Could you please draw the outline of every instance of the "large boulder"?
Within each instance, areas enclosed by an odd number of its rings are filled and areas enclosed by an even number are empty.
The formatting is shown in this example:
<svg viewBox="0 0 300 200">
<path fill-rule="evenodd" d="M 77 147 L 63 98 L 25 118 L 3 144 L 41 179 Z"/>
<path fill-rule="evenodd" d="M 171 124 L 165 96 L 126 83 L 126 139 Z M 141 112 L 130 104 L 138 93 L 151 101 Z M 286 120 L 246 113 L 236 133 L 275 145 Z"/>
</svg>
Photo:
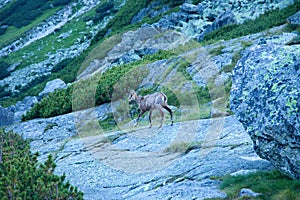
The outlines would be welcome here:
<svg viewBox="0 0 300 200">
<path fill-rule="evenodd" d="M 59 79 L 55 79 L 53 80 L 48 82 L 45 87 L 44 89 L 40 94 L 39 92 L 39 97 L 42 97 L 48 95 L 48 94 L 53 92 L 57 89 L 62 89 L 67 87 L 66 83 L 63 80 Z"/>
<path fill-rule="evenodd" d="M 300 80 L 300 45 L 288 46 L 270 44 L 254 46 L 247 50 L 237 64 L 234 70 L 232 79 L 231 102 L 231 108 L 247 130 L 254 143 L 254 148 L 260 157 L 267 159 L 276 167 L 285 173 L 296 179 L 300 180 Z"/>
</svg>

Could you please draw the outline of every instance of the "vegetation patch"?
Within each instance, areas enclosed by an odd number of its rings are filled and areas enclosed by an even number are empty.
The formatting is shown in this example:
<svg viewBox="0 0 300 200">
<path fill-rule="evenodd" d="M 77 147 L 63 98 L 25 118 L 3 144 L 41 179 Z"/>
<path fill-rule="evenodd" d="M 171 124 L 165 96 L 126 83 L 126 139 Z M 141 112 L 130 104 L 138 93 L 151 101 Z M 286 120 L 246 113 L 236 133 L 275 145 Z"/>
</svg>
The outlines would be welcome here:
<svg viewBox="0 0 300 200">
<path fill-rule="evenodd" d="M 51 1 L 47 1 L 47 3 L 39 9 L 47 9 L 45 10 L 41 10 L 41 12 L 39 12 L 33 11 L 39 14 L 34 17 L 34 19 L 32 18 L 30 22 L 22 16 L 20 17 L 21 13 L 17 12 L 10 14 L 14 8 L 12 8 L 12 5 L 17 7 L 21 7 L 16 9 L 18 9 L 23 11 L 21 12 L 25 12 L 28 7 L 20 5 L 14 5 L 23 2 L 21 1 L 11 1 L 11 3 L 2 10 L 0 11 L 0 15 L 4 15 L 6 16 L 0 23 L 5 26 L 0 27 L 0 48 L 4 47 L 4 46 L 8 45 L 17 39 L 18 39 L 27 31 L 32 28 L 37 26 L 40 23 L 47 19 L 51 16 L 63 6 L 52 7 L 48 8 L 47 7 Z M 23 24 L 21 27 L 17 27 L 12 24 L 9 22 L 8 24 L 4 24 L 4 20 L 8 20 L 13 21 L 12 18 L 18 18 L 16 23 Z M 40 0 L 38 4 L 43 3 L 45 2 Z M 32 1 L 27 1 L 28 4 Z M 31 17 L 33 16 L 32 14 Z"/>
<path fill-rule="evenodd" d="M 114 18 L 110 20 L 106 27 L 98 32 L 98 33 L 95 37 L 92 43 L 94 44 L 99 42 L 100 41 L 110 33 L 110 35 L 113 35 L 117 33 L 121 33 L 127 31 L 125 30 L 135 29 L 139 27 L 141 25 L 145 23 L 152 23 L 160 18 L 160 16 L 153 18 L 154 19 L 145 18 L 142 22 L 134 24 L 131 24 L 131 20 L 141 9 L 146 7 L 153 2 L 158 0 L 142 0 L 138 1 L 132 0 L 128 0 L 125 5 L 121 7 L 117 13 L 115 14 Z M 160 0 L 162 4 L 162 5 L 167 4 L 172 8 L 176 7 L 184 3 L 184 0 Z"/>
<path fill-rule="evenodd" d="M 58 176 L 53 173 L 55 169 L 56 165 L 53 161 L 51 154 L 43 165 L 37 162 L 38 153 L 32 154 L 30 150 L 29 142 L 22 139 L 19 135 L 12 132 L 5 133 L 3 129 L 0 129 L 0 195 L 2 199 L 75 199 L 79 200 L 83 198 L 83 193 L 79 191 L 76 187 L 72 186 L 69 182 L 65 180 L 65 175 L 61 176 Z"/>
<path fill-rule="evenodd" d="M 222 54 L 222 50 L 226 47 L 221 45 L 219 46 L 215 47 L 217 48 L 212 49 L 208 52 L 212 57 Z"/>
<path fill-rule="evenodd" d="M 183 153 L 185 154 L 194 149 L 198 149 L 201 148 L 202 142 L 192 141 L 194 142 L 185 142 L 173 143 L 163 151 L 166 152 L 179 153 Z"/>
<path fill-rule="evenodd" d="M 277 9 L 269 11 L 261 15 L 257 18 L 255 20 L 251 20 L 247 21 L 242 24 L 238 24 L 228 25 L 221 28 L 210 33 L 205 35 L 204 40 L 206 42 L 211 43 L 215 43 L 216 41 L 223 40 L 221 39 L 227 40 L 243 36 L 260 32 L 273 27 L 281 25 L 286 23 L 286 19 L 290 16 L 296 13 L 300 8 L 300 1 L 298 0 L 295 3 L 283 9 Z"/>
<path fill-rule="evenodd" d="M 17 0 L 19 1 L 14 1 L 14 3 L 9 7 L 4 10 L 0 13 L 1 24 L 3 24 L 9 26 L 13 26 L 17 28 L 20 28 L 29 24 L 44 12 L 50 9 L 51 9 L 51 5 L 54 6 L 59 6 L 68 4 L 71 1 L 61 0 Z"/>
<path fill-rule="evenodd" d="M 0 61 L 0 80 L 5 78 L 6 77 L 10 75 L 10 72 L 7 70 L 9 66 L 9 64 L 3 61 Z"/>
<path fill-rule="evenodd" d="M 117 130 L 117 122 L 115 120 L 113 115 L 111 113 L 106 119 L 99 121 L 99 124 L 103 131 L 106 132 L 114 130 L 114 131 Z"/>
<path fill-rule="evenodd" d="M 300 194 L 300 182 L 291 179 L 280 172 L 275 170 L 268 172 L 259 172 L 253 173 L 246 175 L 230 176 L 230 175 L 223 177 L 220 179 L 222 182 L 221 186 L 221 190 L 225 191 L 227 195 L 226 199 L 244 199 L 246 198 L 239 197 L 239 193 L 242 188 L 247 188 L 257 193 L 261 193 L 261 195 L 257 197 L 247 197 L 246 199 L 266 200 L 273 199 L 284 200 L 282 199 L 295 200 L 299 200 Z"/>
<path fill-rule="evenodd" d="M 49 94 L 49 96 L 42 99 L 39 103 L 35 104 L 33 108 L 25 114 L 22 119 L 24 121 L 39 117 L 46 118 L 69 113 L 73 111 L 81 110 L 89 108 L 106 103 L 110 102 L 113 93 L 115 89 L 114 86 L 120 79 L 122 77 L 126 75 L 132 69 L 138 66 L 145 65 L 154 61 L 165 59 L 174 55 L 170 52 L 164 51 L 160 51 L 157 53 L 152 55 L 148 55 L 144 57 L 144 59 L 133 62 L 129 64 L 122 65 L 114 67 L 108 70 L 104 73 L 95 75 L 90 78 L 76 83 L 66 89 L 61 90 L 57 90 L 53 93 Z M 127 78 L 130 80 L 137 83 L 132 83 L 132 85 L 136 84 L 141 81 L 136 79 L 137 76 L 140 79 L 143 78 L 145 72 L 140 72 L 140 75 L 135 74 L 131 74 L 132 78 Z"/>
<path fill-rule="evenodd" d="M 192 3 L 192 4 L 197 5 L 203 1 L 204 0 L 193 0 Z"/>
</svg>

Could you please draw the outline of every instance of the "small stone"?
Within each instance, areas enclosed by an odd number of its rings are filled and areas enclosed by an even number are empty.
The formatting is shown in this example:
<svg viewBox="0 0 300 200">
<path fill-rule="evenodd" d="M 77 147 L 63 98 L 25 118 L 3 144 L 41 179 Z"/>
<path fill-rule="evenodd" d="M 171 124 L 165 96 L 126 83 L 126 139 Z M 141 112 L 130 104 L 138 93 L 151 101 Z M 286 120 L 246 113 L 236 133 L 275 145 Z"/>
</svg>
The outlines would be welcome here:
<svg viewBox="0 0 300 200">
<path fill-rule="evenodd" d="M 241 189 L 241 190 L 239 194 L 240 197 L 257 197 L 261 195 L 262 194 L 254 192 L 250 189 L 245 188 Z"/>
</svg>

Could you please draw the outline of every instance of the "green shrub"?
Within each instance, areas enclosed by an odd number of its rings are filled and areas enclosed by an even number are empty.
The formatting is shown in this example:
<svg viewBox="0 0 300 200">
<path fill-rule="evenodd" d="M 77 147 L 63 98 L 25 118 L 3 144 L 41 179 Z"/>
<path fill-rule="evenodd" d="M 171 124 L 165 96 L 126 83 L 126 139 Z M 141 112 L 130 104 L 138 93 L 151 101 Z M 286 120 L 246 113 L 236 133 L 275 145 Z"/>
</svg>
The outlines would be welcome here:
<svg viewBox="0 0 300 200">
<path fill-rule="evenodd" d="M 115 120 L 113 115 L 112 114 L 110 115 L 105 119 L 101 121 L 99 121 L 99 124 L 103 131 L 105 132 L 113 130 L 115 130 L 117 126 L 117 124 Z"/>
<path fill-rule="evenodd" d="M 115 6 L 113 2 L 110 1 L 106 2 L 101 2 L 99 6 L 95 9 L 96 13 L 94 17 L 91 19 L 96 23 L 102 21 L 104 18 L 105 17 L 111 14 L 111 13 L 115 13 L 118 11 L 113 7 Z"/>
<path fill-rule="evenodd" d="M 52 68 L 51 72 L 53 73 L 58 72 L 65 68 L 69 65 L 72 60 L 70 57 L 69 59 L 65 59 L 60 62 Z"/>
<path fill-rule="evenodd" d="M 0 61 L 0 80 L 5 78 L 6 77 L 10 75 L 10 71 L 9 73 L 7 70 L 9 66 L 9 64 L 3 61 Z"/>
<path fill-rule="evenodd" d="M 45 118 L 70 113 L 70 112 L 90 108 L 105 103 L 110 102 L 113 93 L 118 94 L 115 90 L 118 89 L 122 90 L 124 87 L 114 88 L 114 87 L 121 78 L 126 75 L 130 81 L 134 81 L 131 83 L 125 83 L 131 85 L 136 85 L 140 83 L 143 79 L 145 75 L 146 71 L 137 70 L 132 73 L 131 70 L 139 66 L 147 64 L 151 62 L 171 57 L 173 54 L 167 51 L 159 51 L 158 53 L 151 55 L 146 55 L 143 59 L 127 64 L 119 66 L 114 67 L 108 70 L 104 73 L 100 75 L 96 75 L 88 79 L 80 81 L 71 86 L 66 89 L 60 90 L 55 91 L 54 93 L 50 93 L 49 96 L 43 98 L 39 103 L 35 104 L 31 110 L 27 112 L 25 116 L 22 117 L 23 122 L 24 121 L 36 118 Z M 120 90 L 119 95 L 122 95 Z M 117 96 L 114 98 L 118 98 Z"/>
<path fill-rule="evenodd" d="M 46 97 L 43 98 L 40 103 L 35 104 L 31 110 L 27 112 L 25 116 L 22 116 L 22 120 L 24 121 L 35 118 L 44 118 L 51 117 L 68 113 L 72 112 L 72 95 L 73 87 L 71 86 L 64 90 L 56 90 L 55 92 L 51 93 Z"/>
<path fill-rule="evenodd" d="M 24 141 L 19 135 L 12 132 L 5 133 L 3 129 L 0 129 L 0 193 L 1 199 L 30 199 L 34 200 L 45 199 L 76 199 L 78 200 L 83 199 L 83 193 L 66 181 L 64 175 L 60 177 L 53 173 L 55 169 L 56 165 L 53 161 L 51 154 L 44 164 L 39 164 L 37 160 L 38 153 L 32 154 L 30 151 L 30 147 L 28 141 Z"/>
<path fill-rule="evenodd" d="M 3 99 L 4 98 L 12 95 L 11 92 L 5 90 L 7 86 L 3 85 L 5 86 L 0 86 L 0 98 Z M 2 105 L 1 103 L 0 105 Z M 3 106 L 5 106 L 4 104 Z"/>
<path fill-rule="evenodd" d="M 8 27 L 6 26 L 7 27 L 3 26 L 1 27 L 0 28 L 0 35 L 6 34 L 5 33 Z"/>
</svg>

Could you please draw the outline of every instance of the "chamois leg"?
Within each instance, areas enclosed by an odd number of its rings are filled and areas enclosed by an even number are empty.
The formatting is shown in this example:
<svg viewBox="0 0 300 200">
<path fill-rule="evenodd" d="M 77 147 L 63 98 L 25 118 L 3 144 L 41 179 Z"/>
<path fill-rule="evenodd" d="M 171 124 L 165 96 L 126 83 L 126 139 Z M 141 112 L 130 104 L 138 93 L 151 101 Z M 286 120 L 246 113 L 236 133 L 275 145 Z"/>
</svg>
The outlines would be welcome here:
<svg viewBox="0 0 300 200">
<path fill-rule="evenodd" d="M 153 127 L 152 126 L 152 118 L 151 120 L 152 114 L 152 110 L 150 110 L 149 113 L 149 120 L 150 124 L 149 128 Z"/>
<path fill-rule="evenodd" d="M 139 121 L 139 119 L 145 112 L 146 111 L 142 110 L 141 111 L 139 114 L 137 120 L 136 118 L 136 123 L 134 127 L 136 127 L 138 125 Z"/>
<path fill-rule="evenodd" d="M 163 105 L 164 110 L 165 109 L 170 113 L 171 117 L 171 125 L 172 127 L 174 122 L 173 119 L 173 114 L 171 108 L 166 105 Z"/>
<path fill-rule="evenodd" d="M 160 129 L 162 127 L 164 118 L 164 113 L 161 106 L 160 105 L 158 106 L 157 104 L 157 108 L 161 115 L 161 123 L 159 127 Z"/>
</svg>

